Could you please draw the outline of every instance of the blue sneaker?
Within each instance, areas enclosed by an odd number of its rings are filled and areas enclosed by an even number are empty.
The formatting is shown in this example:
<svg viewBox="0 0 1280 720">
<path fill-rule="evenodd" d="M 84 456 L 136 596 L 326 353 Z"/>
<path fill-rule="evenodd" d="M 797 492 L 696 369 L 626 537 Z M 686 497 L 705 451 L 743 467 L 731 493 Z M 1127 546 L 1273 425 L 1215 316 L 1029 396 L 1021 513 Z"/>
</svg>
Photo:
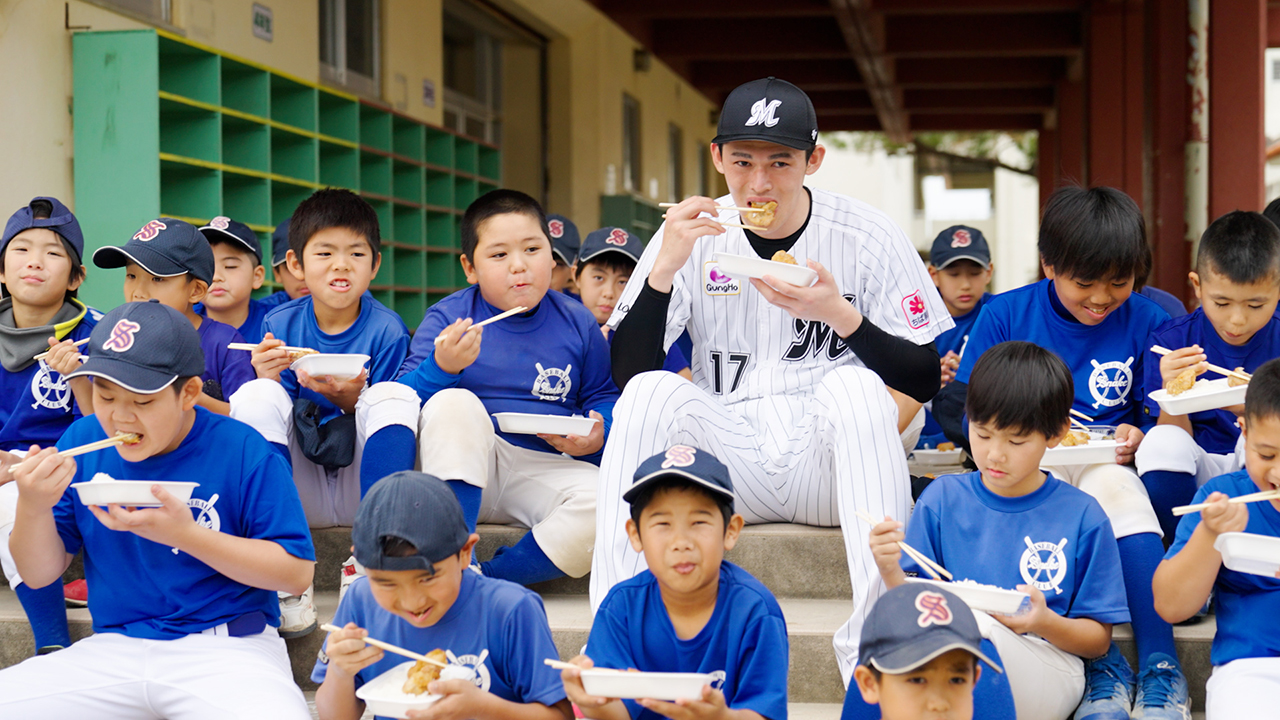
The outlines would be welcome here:
<svg viewBox="0 0 1280 720">
<path fill-rule="evenodd" d="M 1129 720 L 1133 693 L 1134 677 L 1132 670 L 1116 645 L 1112 643 L 1106 656 L 1085 662 L 1085 677 L 1086 683 L 1084 697 L 1074 716 L 1075 720 Z"/>
<path fill-rule="evenodd" d="M 1188 697 L 1188 686 L 1177 660 L 1164 653 L 1153 653 L 1148 659 L 1148 665 L 1138 678 L 1137 689 L 1132 718 L 1136 720 L 1190 720 L 1191 716 Z"/>
</svg>

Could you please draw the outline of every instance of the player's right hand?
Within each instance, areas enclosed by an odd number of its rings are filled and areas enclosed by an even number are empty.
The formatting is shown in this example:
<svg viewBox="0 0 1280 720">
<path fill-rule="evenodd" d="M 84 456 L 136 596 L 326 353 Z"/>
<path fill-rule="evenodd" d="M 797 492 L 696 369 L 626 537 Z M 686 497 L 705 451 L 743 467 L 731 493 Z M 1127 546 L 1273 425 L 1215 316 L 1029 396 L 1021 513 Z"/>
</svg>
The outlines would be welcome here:
<svg viewBox="0 0 1280 720">
<path fill-rule="evenodd" d="M 51 510 L 59 501 L 75 476 L 76 464 L 73 458 L 60 456 L 57 448 L 52 446 L 42 449 L 36 445 L 32 445 L 25 459 L 10 468 L 14 480 L 17 484 L 20 502 L 25 506 L 42 511 Z"/>
<path fill-rule="evenodd" d="M 670 292 L 674 277 L 690 258 L 696 240 L 700 237 L 723 234 L 726 228 L 714 219 L 717 213 L 715 202 L 708 197 L 694 196 L 667 210 L 660 251 L 649 274 L 647 281 L 652 288 L 660 292 Z M 712 217 L 703 217 L 704 212 Z"/>
<path fill-rule="evenodd" d="M 1247 526 L 1249 513 L 1246 504 L 1240 503 L 1233 504 L 1228 502 L 1229 497 L 1222 492 L 1214 492 L 1206 499 L 1210 506 L 1201 510 L 1201 525 L 1215 537 L 1225 532 L 1243 532 Z"/>
<path fill-rule="evenodd" d="M 350 676 L 354 676 L 361 670 L 381 660 L 384 654 L 381 649 L 364 643 L 363 638 L 367 637 L 368 632 L 350 621 L 341 630 L 329 633 L 325 653 L 329 659 L 329 670 L 336 668 Z"/>
<path fill-rule="evenodd" d="M 886 516 L 885 520 L 872 528 L 869 537 L 869 544 L 881 575 L 890 589 L 905 582 L 905 573 L 901 567 L 902 552 L 898 543 L 904 540 L 903 524 Z"/>
<path fill-rule="evenodd" d="M 1161 357 L 1159 366 L 1162 379 L 1162 386 L 1166 386 L 1180 374 L 1189 367 L 1196 367 L 1196 375 L 1202 374 L 1208 370 L 1207 357 L 1200 345 L 1193 345 L 1188 347 L 1175 350 Z"/>
<path fill-rule="evenodd" d="M 251 361 L 257 377 L 279 381 L 281 373 L 289 367 L 292 362 L 289 357 L 288 352 L 283 349 L 285 345 L 284 341 L 274 337 L 269 331 L 264 338 L 252 352 Z"/>
<path fill-rule="evenodd" d="M 49 353 L 45 360 L 46 366 L 64 376 L 71 374 L 81 366 L 80 356 L 80 348 L 76 347 L 73 341 L 69 339 L 59 342 L 52 336 L 48 340 L 50 348 Z"/>
<path fill-rule="evenodd" d="M 587 655 L 579 655 L 569 662 L 578 668 L 562 670 L 561 678 L 569 700 L 583 710 L 591 718 L 590 712 L 591 708 L 599 708 L 617 700 L 613 699 L 594 696 L 587 694 L 583 686 L 580 673 L 582 669 L 590 669 L 594 667 L 593 661 Z"/>
<path fill-rule="evenodd" d="M 439 368 L 449 374 L 458 374 L 474 363 L 478 357 L 481 347 L 483 327 L 472 328 L 473 322 L 469 317 L 455 321 L 439 334 L 440 341 L 434 344 L 434 360 Z"/>
</svg>

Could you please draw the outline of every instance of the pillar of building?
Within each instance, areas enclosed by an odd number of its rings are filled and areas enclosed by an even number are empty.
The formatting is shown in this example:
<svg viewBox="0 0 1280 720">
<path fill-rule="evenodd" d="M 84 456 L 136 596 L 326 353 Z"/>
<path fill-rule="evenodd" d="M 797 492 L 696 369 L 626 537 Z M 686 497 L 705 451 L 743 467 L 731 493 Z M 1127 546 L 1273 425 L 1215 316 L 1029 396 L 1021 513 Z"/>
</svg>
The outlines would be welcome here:
<svg viewBox="0 0 1280 720">
<path fill-rule="evenodd" d="M 1190 266 L 1190 244 L 1186 239 L 1185 198 L 1185 144 L 1188 134 L 1188 117 L 1186 72 L 1188 52 L 1187 33 L 1187 0 L 1161 0 L 1147 5 L 1147 38 L 1148 102 L 1146 108 L 1148 128 L 1150 173 L 1145 207 L 1148 233 L 1153 250 L 1154 264 L 1149 283 L 1174 294 L 1185 301 L 1190 300 L 1191 292 L 1187 277 Z"/>
<path fill-rule="evenodd" d="M 1209 50 L 1208 61 L 1209 83 L 1209 220 L 1236 209 L 1260 211 L 1264 205 L 1264 173 L 1265 151 L 1264 120 L 1264 54 L 1267 37 L 1267 0 L 1213 0 L 1209 5 Z"/>
<path fill-rule="evenodd" d="M 1086 150 L 1086 123 L 1084 103 L 1084 92 L 1081 81 L 1068 78 L 1059 82 L 1057 87 L 1058 107 L 1057 127 L 1058 141 L 1058 173 L 1055 184 L 1072 183 L 1084 185 L 1087 181 L 1088 160 Z"/>
</svg>

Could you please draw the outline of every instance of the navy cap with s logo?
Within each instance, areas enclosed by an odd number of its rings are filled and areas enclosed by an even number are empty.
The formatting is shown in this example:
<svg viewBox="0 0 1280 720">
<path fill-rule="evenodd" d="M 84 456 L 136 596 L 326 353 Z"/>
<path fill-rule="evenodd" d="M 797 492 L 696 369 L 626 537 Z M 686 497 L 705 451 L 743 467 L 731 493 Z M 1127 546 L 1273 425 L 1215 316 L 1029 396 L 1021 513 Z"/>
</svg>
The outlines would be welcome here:
<svg viewBox="0 0 1280 720">
<path fill-rule="evenodd" d="M 256 233 L 245 224 L 224 216 L 216 216 L 207 224 L 198 229 L 211 244 L 217 239 L 228 240 L 252 253 L 260 265 L 263 257 L 261 243 Z"/>
<path fill-rule="evenodd" d="M 818 130 L 815 110 L 810 99 L 804 91 L 789 82 L 772 77 L 768 77 L 743 84 L 731 91 L 724 103 L 719 121 L 717 135 L 711 142 L 718 145 L 738 141 L 766 141 L 805 151 L 812 150 L 816 145 Z"/>
<path fill-rule="evenodd" d="M 580 234 L 576 224 L 563 215 L 549 214 L 547 219 L 553 253 L 567 265 L 572 265 L 578 258 L 581 241 Z"/>
<path fill-rule="evenodd" d="M 957 596 L 933 583 L 909 582 L 887 592 L 876 601 L 863 624 L 858 657 L 859 664 L 871 666 L 884 673 L 899 674 L 910 672 L 952 649 L 964 649 L 1000 672 L 1001 668 L 980 651 L 982 636 L 972 610 Z"/>
<path fill-rule="evenodd" d="M 206 368 L 199 336 L 190 320 L 176 310 L 152 300 L 147 302 L 124 303 L 105 314 L 92 331 L 87 348 L 88 358 L 82 366 L 66 377 L 92 376 L 104 378 L 130 391 L 142 394 L 153 394 L 167 387 L 180 377 L 201 376 Z"/>
<path fill-rule="evenodd" d="M 579 267 L 603 254 L 613 252 L 619 253 L 627 257 L 634 263 L 638 263 L 644 249 L 643 243 L 635 236 L 621 228 L 611 227 L 605 227 L 589 233 L 583 242 L 578 254 Z"/>
<path fill-rule="evenodd" d="M 624 502 L 633 502 L 644 487 L 654 482 L 669 478 L 680 478 L 702 487 L 714 494 L 728 498 L 732 503 L 734 496 L 733 487 L 728 468 L 717 458 L 705 450 L 685 445 L 674 445 L 662 453 L 656 454 L 640 464 L 635 472 L 633 484 L 623 493 Z"/>
<path fill-rule="evenodd" d="M 139 229 L 124 246 L 104 246 L 94 252 L 93 261 L 96 266 L 109 269 L 124 267 L 131 261 L 155 277 L 175 277 L 186 273 L 208 284 L 212 283 L 215 263 L 211 247 L 203 235 L 192 224 L 172 218 L 162 217 L 148 222 Z"/>
</svg>

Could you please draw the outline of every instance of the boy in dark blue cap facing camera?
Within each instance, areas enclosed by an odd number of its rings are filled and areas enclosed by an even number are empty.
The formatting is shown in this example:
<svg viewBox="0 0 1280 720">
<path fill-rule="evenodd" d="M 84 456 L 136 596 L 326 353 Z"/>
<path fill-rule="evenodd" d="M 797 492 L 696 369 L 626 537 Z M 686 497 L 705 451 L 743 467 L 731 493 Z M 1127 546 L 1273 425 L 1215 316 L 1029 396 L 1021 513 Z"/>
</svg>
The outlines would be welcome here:
<svg viewBox="0 0 1280 720">
<path fill-rule="evenodd" d="M 385 477 L 373 485 L 360 503 L 352 530 L 354 554 L 368 575 L 355 579 L 341 601 L 333 623 L 343 628 L 330 634 L 311 677 L 321 684 L 315 702 L 321 718 L 357 720 L 365 709 L 355 690 L 405 661 L 364 643 L 370 637 L 425 654 L 437 648 L 445 651 L 452 669 L 427 687 L 428 693 L 445 696 L 431 706 L 431 716 L 483 720 L 569 720 L 573 715 L 556 672 L 542 664 L 544 659 L 558 657 L 540 597 L 527 588 L 467 570 L 478 535 L 469 532 L 462 508 L 451 489 L 443 481 L 421 472 L 403 471 Z"/>
<path fill-rule="evenodd" d="M 198 229 L 210 244 L 215 261 L 213 279 L 203 303 L 194 306 L 196 312 L 235 328 L 247 342 L 256 344 L 262 340 L 264 331 L 262 325 L 267 313 L 282 301 L 257 300 L 252 297 L 253 291 L 261 287 L 265 279 L 265 269 L 262 263 L 263 250 L 257 234 L 245 224 L 224 216 L 217 216 Z"/>
<path fill-rule="evenodd" d="M 204 363 L 198 335 L 187 318 L 155 301 L 124 304 L 105 315 L 90 337 L 87 362 L 72 376 L 92 378 L 95 415 L 74 422 L 54 447 L 31 446 L 27 459 L 12 470 L 20 494 L 10 547 L 19 570 L 33 587 L 57 582 L 76 552 L 83 550 L 95 634 L 67 648 L 0 671 L 0 717 L 185 718 L 262 717 L 306 719 L 309 715 L 302 695 L 292 680 L 285 645 L 274 628 L 279 622 L 275 591 L 302 592 L 315 571 L 312 544 L 295 488 L 285 481 L 287 466 L 262 437 L 243 424 L 196 407 Z M 119 480 L 150 481 L 156 507 L 86 507 L 69 485 L 92 480 L 103 483 Z M 58 452 L 118 435 L 132 433 L 129 443 L 85 454 L 74 460 Z M 168 492 L 160 481 L 187 480 L 199 483 L 186 503 Z"/>
<path fill-rule="evenodd" d="M 982 637 L 972 611 L 962 600 L 946 590 L 924 584 L 906 584 L 890 590 L 875 603 L 863 625 L 859 653 L 859 664 L 853 673 L 857 691 L 866 703 L 879 706 L 882 720 L 969 720 L 974 716 L 973 689 L 981 675 L 980 659 L 999 673 L 1001 668 L 980 651 Z"/>
<path fill-rule="evenodd" d="M 597 612 L 584 653 L 572 661 L 584 670 L 597 666 L 651 672 L 701 672 L 718 676 L 717 687 L 704 686 L 700 699 L 666 702 L 649 699 L 625 700 L 595 697 L 585 693 L 579 669 L 565 669 L 561 675 L 570 698 L 588 718 L 651 720 L 662 717 L 692 717 L 785 720 L 787 713 L 788 642 L 785 621 L 777 602 L 765 586 L 742 569 L 722 559 L 735 545 L 745 520 L 733 512 L 734 496 L 728 468 L 710 453 L 694 447 L 677 445 L 642 462 L 623 498 L 632 506 L 626 528 L 632 547 L 643 554 L 649 569 L 611 588 Z"/>
<path fill-rule="evenodd" d="M 103 269 L 125 267 L 124 296 L 126 302 L 139 302 L 154 299 L 184 315 L 197 331 L 206 365 L 200 376 L 203 382 L 199 403 L 204 408 L 223 415 L 230 415 L 229 398 L 244 384 L 254 379 L 255 375 L 248 353 L 229 349 L 228 344 L 246 342 L 234 327 L 197 313 L 194 306 L 204 300 L 214 280 L 215 268 L 214 254 L 208 242 L 193 225 L 177 219 L 163 217 L 151 221 L 142 226 L 124 246 L 103 246 L 93 253 L 94 264 Z"/>
</svg>

